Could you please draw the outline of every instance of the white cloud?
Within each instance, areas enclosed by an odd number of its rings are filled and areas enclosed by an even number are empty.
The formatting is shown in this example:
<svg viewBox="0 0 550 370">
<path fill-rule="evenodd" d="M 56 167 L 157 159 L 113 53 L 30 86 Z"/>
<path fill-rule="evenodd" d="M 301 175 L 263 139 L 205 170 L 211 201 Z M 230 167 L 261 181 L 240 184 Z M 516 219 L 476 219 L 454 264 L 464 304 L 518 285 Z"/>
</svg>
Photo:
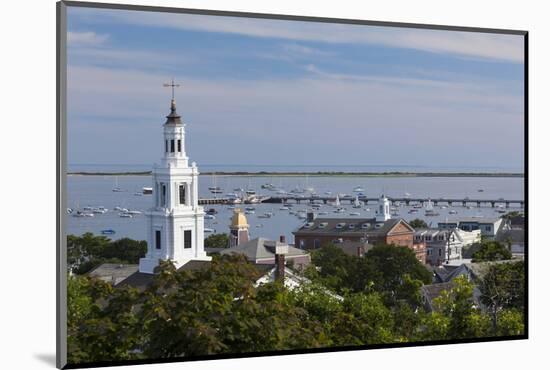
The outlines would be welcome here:
<svg viewBox="0 0 550 370">
<path fill-rule="evenodd" d="M 108 10 L 86 10 L 86 12 L 97 12 L 95 17 L 88 15 L 87 19 L 99 22 L 120 22 L 131 24 L 187 30 L 228 33 L 267 38 L 279 38 L 296 41 L 311 41 L 333 43 L 349 43 L 370 44 L 426 51 L 436 53 L 449 54 L 462 57 L 470 57 L 519 63 L 523 63 L 523 36 L 511 35 L 418 29 L 309 22 L 213 16 Z"/>
<path fill-rule="evenodd" d="M 69 46 L 95 46 L 102 45 L 107 40 L 109 36 L 107 34 L 103 34 L 99 35 L 94 32 L 81 32 L 67 31 L 67 41 Z"/>
</svg>

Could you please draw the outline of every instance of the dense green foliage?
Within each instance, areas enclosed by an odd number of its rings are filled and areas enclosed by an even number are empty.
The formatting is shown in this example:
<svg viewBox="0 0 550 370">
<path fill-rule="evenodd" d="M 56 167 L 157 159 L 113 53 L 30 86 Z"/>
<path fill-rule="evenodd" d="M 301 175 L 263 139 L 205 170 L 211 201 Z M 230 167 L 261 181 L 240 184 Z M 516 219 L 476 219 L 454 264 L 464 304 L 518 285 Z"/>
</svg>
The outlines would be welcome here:
<svg viewBox="0 0 550 370">
<path fill-rule="evenodd" d="M 512 258 L 512 254 L 508 248 L 504 245 L 496 241 L 488 241 L 486 240 L 481 242 L 479 246 L 476 250 L 472 255 L 472 262 L 496 261 L 503 260 L 509 260 Z"/>
<path fill-rule="evenodd" d="M 487 311 L 491 314 L 493 331 L 497 331 L 499 315 L 503 310 L 514 310 L 520 313 L 524 308 L 525 286 L 525 279 L 524 262 L 520 261 L 513 263 L 500 263 L 490 265 L 479 284 L 479 288 L 481 293 L 480 300 L 487 307 Z M 506 318 L 511 318 L 509 314 Z"/>
<path fill-rule="evenodd" d="M 112 241 L 108 238 L 103 236 L 96 236 L 91 233 L 86 233 L 81 236 L 68 235 L 67 242 L 68 264 L 68 269 L 77 274 L 83 274 L 89 271 L 103 263 L 120 263 L 135 264 L 139 263 L 139 258 L 143 257 L 147 251 L 147 243 L 144 241 L 138 241 L 127 238 Z"/>
<path fill-rule="evenodd" d="M 332 245 L 328 245 L 312 253 L 312 260 L 317 269 L 313 267 L 308 268 L 305 275 L 313 280 L 340 293 L 350 291 L 355 293 L 362 292 L 379 292 L 386 303 L 392 306 L 403 299 L 415 307 L 419 304 L 419 297 L 418 292 L 421 285 L 430 283 L 432 278 L 431 273 L 417 260 L 413 251 L 406 247 L 387 245 L 378 245 L 367 252 L 364 258 L 347 255 L 339 247 Z"/>
<path fill-rule="evenodd" d="M 428 228 L 428 225 L 424 220 L 420 219 L 417 218 L 410 221 L 408 223 L 410 226 L 416 229 Z"/>
<path fill-rule="evenodd" d="M 129 287 L 116 287 L 88 277 L 75 275 L 69 277 L 68 292 L 68 354 L 70 364 L 100 361 L 234 353 L 404 342 L 411 341 L 458 339 L 499 335 L 518 335 L 523 333 L 522 266 L 497 267 L 486 275 L 485 288 L 481 288 L 483 302 L 498 304 L 496 321 L 492 322 L 492 315 L 475 306 L 472 294 L 474 285 L 463 278 L 457 279 L 453 288 L 434 300 L 435 312 L 425 312 L 420 299 L 420 285 L 430 282 L 430 274 L 406 248 L 382 245 L 374 248 L 363 258 L 347 255 L 332 245 L 314 252 L 313 259 L 318 266 L 306 270 L 313 281 L 291 291 L 278 282 L 256 286 L 255 282 L 262 274 L 242 256 L 216 256 L 208 268 L 194 271 L 176 271 L 172 264 L 164 262 L 150 285 L 143 292 Z M 499 288 L 496 301 L 491 293 L 494 286 Z"/>
<path fill-rule="evenodd" d="M 205 247 L 216 248 L 225 248 L 229 247 L 229 238 L 228 234 L 223 233 L 221 234 L 213 234 L 204 239 L 204 243 Z"/>
</svg>

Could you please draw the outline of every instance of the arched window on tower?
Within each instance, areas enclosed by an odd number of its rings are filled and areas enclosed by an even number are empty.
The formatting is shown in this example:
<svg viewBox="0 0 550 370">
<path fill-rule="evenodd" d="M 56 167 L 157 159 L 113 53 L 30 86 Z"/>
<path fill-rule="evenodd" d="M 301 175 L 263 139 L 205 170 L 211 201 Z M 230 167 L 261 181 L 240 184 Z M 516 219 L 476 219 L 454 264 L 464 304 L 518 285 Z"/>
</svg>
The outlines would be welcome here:
<svg viewBox="0 0 550 370">
<path fill-rule="evenodd" d="M 178 139 L 177 142 L 177 152 L 180 153 L 182 152 L 181 143 L 181 139 Z"/>
<path fill-rule="evenodd" d="M 185 205 L 186 203 L 186 193 L 185 184 L 180 184 L 179 187 L 179 204 L 181 205 Z"/>
</svg>

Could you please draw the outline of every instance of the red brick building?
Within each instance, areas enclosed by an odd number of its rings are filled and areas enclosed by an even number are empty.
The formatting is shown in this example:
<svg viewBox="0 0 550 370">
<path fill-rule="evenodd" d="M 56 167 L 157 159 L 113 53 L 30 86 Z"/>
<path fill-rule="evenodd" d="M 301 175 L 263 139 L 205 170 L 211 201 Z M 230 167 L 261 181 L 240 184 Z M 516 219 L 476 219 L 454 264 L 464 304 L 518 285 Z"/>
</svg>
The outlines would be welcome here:
<svg viewBox="0 0 550 370">
<path fill-rule="evenodd" d="M 420 262 L 425 263 L 425 246 L 419 245 L 413 245 L 414 235 L 414 230 L 404 219 L 391 219 L 384 221 L 377 221 L 376 218 L 318 218 L 309 221 L 294 232 L 295 243 L 295 247 L 308 250 L 319 248 L 329 243 L 340 244 L 347 242 L 367 242 L 370 244 L 383 244 L 405 246 L 413 250 Z"/>
</svg>

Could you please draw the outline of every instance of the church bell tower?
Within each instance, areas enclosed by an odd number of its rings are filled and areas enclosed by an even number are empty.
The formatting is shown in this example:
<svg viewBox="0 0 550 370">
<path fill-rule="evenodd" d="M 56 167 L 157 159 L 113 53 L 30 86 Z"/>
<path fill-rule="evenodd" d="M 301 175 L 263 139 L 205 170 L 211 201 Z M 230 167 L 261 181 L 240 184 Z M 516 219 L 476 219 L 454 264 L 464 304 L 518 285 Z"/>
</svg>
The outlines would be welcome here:
<svg viewBox="0 0 550 370">
<path fill-rule="evenodd" d="M 200 260 L 207 261 L 211 259 L 204 251 L 204 209 L 198 205 L 198 179 L 199 173 L 195 162 L 188 164 L 188 158 L 185 151 L 185 126 L 176 110 L 176 103 L 174 97 L 174 87 L 179 87 L 172 80 L 172 84 L 164 84 L 172 88 L 172 97 L 170 111 L 163 126 L 163 153 L 160 165 L 155 165 L 152 172 L 153 194 L 153 206 L 146 212 L 148 233 L 148 248 L 146 256 L 140 259 L 139 266 L 139 272 L 152 274 L 158 265 L 160 260 L 171 260 L 177 269 L 192 260 Z"/>
</svg>

